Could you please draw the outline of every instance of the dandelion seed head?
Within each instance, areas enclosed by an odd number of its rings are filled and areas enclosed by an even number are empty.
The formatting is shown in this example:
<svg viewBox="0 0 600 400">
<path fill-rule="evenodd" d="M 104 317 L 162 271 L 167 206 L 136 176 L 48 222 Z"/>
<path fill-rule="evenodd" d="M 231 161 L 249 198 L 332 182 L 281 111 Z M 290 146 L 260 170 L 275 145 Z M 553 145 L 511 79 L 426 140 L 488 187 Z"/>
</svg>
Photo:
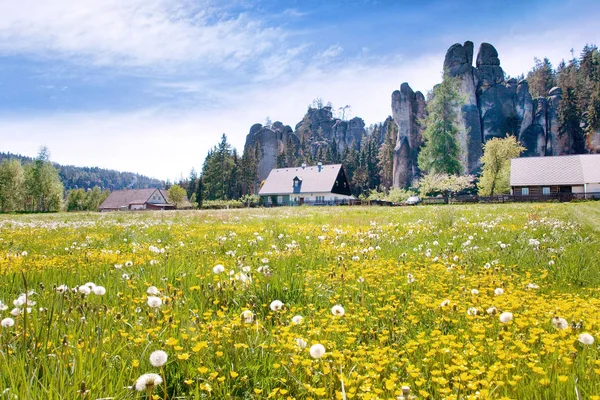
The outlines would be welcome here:
<svg viewBox="0 0 600 400">
<path fill-rule="evenodd" d="M 317 344 L 312 345 L 309 351 L 311 356 L 316 359 L 318 359 L 322 357 L 325 353 L 326 352 L 325 347 L 321 344 L 317 343 Z"/>
<path fill-rule="evenodd" d="M 162 299 L 156 296 L 148 296 L 147 301 L 148 306 L 152 308 L 157 308 L 161 306 L 162 304 Z"/>
<path fill-rule="evenodd" d="M 594 342 L 594 338 L 591 334 L 587 333 L 583 333 L 579 335 L 578 341 L 583 344 L 586 345 L 592 345 Z"/>
<path fill-rule="evenodd" d="M 345 312 L 344 308 L 340 305 L 334 305 L 331 310 L 332 314 L 335 316 L 344 316 Z"/>
<path fill-rule="evenodd" d="M 273 311 L 280 311 L 283 307 L 284 303 L 279 300 L 275 300 L 270 303 L 270 309 Z"/>
<path fill-rule="evenodd" d="M 168 357 L 168 355 L 165 351 L 161 350 L 157 350 L 153 352 L 150 355 L 149 359 L 152 366 L 156 367 L 160 367 L 164 365 L 167 361 Z"/>
<path fill-rule="evenodd" d="M 503 312 L 500 316 L 499 318 L 500 322 L 505 323 L 507 323 L 513 320 L 513 314 L 509 312 Z"/>
<path fill-rule="evenodd" d="M 135 384 L 135 389 L 140 392 L 145 392 L 152 389 L 156 386 L 161 385 L 163 381 L 159 374 L 153 373 L 147 373 L 140 376 L 137 380 Z"/>
</svg>

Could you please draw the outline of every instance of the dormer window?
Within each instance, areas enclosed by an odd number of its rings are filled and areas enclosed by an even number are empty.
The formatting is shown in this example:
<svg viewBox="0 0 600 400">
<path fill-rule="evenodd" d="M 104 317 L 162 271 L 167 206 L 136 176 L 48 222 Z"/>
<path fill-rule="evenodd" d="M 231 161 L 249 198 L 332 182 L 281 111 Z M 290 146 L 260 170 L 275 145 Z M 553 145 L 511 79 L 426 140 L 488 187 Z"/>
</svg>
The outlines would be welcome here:
<svg viewBox="0 0 600 400">
<path fill-rule="evenodd" d="M 301 183 L 302 185 L 302 179 L 296 176 L 293 180 L 293 192 L 296 193 L 300 193 Z"/>
</svg>

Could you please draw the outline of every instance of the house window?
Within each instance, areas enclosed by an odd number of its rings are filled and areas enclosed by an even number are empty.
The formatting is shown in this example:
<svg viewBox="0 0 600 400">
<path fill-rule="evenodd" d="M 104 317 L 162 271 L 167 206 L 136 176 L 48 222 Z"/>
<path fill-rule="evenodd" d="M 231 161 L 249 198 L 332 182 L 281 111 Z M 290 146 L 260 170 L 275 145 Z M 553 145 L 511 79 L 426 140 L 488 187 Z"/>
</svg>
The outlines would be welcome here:
<svg viewBox="0 0 600 400">
<path fill-rule="evenodd" d="M 283 202 L 283 196 L 279 195 L 281 196 L 277 196 L 277 204 L 282 204 Z"/>
<path fill-rule="evenodd" d="M 319 203 L 324 203 L 324 198 L 325 200 L 324 196 L 316 196 L 316 202 Z"/>
<path fill-rule="evenodd" d="M 550 195 L 550 187 L 543 187 L 542 190 L 542 194 L 545 195 Z"/>
<path fill-rule="evenodd" d="M 528 187 L 525 187 L 521 188 L 521 195 L 525 196 L 528 195 L 529 195 L 529 189 Z"/>
</svg>

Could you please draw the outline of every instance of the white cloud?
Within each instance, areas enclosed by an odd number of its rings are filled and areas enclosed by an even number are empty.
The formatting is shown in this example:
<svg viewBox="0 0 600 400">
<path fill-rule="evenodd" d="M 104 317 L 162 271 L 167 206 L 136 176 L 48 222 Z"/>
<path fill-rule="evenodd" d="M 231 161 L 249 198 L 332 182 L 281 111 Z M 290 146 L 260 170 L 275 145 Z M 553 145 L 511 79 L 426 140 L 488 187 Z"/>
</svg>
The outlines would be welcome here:
<svg viewBox="0 0 600 400">
<path fill-rule="evenodd" d="M 332 45 L 322 52 L 318 54 L 319 57 L 326 58 L 334 58 L 342 54 L 344 48 L 338 45 Z"/>
<path fill-rule="evenodd" d="M 88 61 L 98 65 L 121 66 L 144 66 L 167 63 L 197 62 L 203 65 L 217 65 L 221 68 L 234 69 L 246 60 L 253 58 L 274 47 L 284 38 L 285 33 L 276 28 L 267 28 L 243 15 L 229 16 L 214 7 L 210 0 L 193 1 L 183 0 L 56 0 L 49 1 L 29 0 L 0 2 L 0 54 L 32 54 L 36 56 L 64 57 Z"/>
</svg>

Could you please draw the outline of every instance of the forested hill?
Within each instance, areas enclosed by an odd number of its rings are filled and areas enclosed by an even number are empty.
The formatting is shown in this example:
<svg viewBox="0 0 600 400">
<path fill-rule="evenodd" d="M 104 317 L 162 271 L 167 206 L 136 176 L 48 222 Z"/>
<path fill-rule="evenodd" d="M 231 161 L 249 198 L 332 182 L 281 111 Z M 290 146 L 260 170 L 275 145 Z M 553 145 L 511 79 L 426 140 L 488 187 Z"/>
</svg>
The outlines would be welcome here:
<svg viewBox="0 0 600 400">
<path fill-rule="evenodd" d="M 65 190 L 80 188 L 86 190 L 97 186 L 103 189 L 116 190 L 127 188 L 161 188 L 165 185 L 163 181 L 138 174 L 130 172 L 123 172 L 95 167 L 79 167 L 68 165 L 52 164 L 59 170 L 59 174 L 64 186 Z M 19 159 L 24 164 L 32 162 L 33 158 L 16 154 L 0 152 L 0 162 L 6 159 Z"/>
</svg>

